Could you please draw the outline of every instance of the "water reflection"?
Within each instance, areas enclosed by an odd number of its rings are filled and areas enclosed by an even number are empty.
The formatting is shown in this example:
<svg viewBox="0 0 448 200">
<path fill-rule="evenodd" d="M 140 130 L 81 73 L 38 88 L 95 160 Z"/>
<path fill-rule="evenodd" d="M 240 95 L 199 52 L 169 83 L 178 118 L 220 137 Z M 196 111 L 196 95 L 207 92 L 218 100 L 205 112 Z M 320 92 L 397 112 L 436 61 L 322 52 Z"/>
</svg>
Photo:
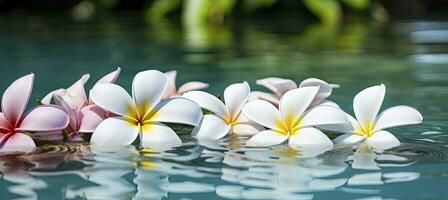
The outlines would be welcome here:
<svg viewBox="0 0 448 200">
<path fill-rule="evenodd" d="M 188 136 L 183 136 L 182 140 L 187 141 L 182 147 L 162 152 L 158 152 L 148 149 L 137 149 L 133 146 L 108 148 L 79 143 L 60 145 L 49 145 L 38 148 L 35 152 L 23 155 L 11 155 L 1 156 L 1 165 L 2 178 L 0 186 L 7 189 L 3 193 L 7 198 L 34 199 L 42 198 L 46 196 L 42 191 L 52 191 L 67 199 L 159 199 L 184 197 L 199 198 L 256 199 L 314 199 L 332 192 L 344 193 L 348 197 L 369 197 L 373 195 L 382 196 L 381 186 L 417 182 L 421 176 L 421 172 L 409 167 L 418 164 L 419 157 L 405 152 L 419 151 L 418 147 L 414 149 L 406 145 L 385 151 L 377 151 L 365 144 L 354 147 L 339 147 L 329 150 L 306 152 L 282 146 L 267 148 L 245 148 L 240 144 L 246 138 L 226 139 L 215 142 L 197 144 Z M 432 145 L 427 142 L 421 145 Z"/>
</svg>

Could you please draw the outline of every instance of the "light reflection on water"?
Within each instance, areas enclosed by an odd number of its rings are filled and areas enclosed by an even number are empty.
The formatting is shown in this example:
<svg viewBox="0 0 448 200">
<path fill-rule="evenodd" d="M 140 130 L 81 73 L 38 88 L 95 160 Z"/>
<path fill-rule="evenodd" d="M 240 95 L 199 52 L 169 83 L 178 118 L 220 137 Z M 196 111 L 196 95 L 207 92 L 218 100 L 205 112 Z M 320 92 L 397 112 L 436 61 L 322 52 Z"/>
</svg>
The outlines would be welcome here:
<svg viewBox="0 0 448 200">
<path fill-rule="evenodd" d="M 246 138 L 231 137 L 217 142 L 199 143 L 189 136 L 189 129 L 177 131 L 184 143 L 182 147 L 160 153 L 149 150 L 140 150 L 132 146 L 126 147 L 100 148 L 80 143 L 41 146 L 33 153 L 26 155 L 0 155 L 0 194 L 2 199 L 183 199 L 376 199 L 436 199 L 447 195 L 448 174 L 447 131 L 448 108 L 445 103 L 448 96 L 447 46 L 433 41 L 427 45 L 429 30 L 448 30 L 447 22 L 415 22 L 384 24 L 349 22 L 337 28 L 291 20 L 254 22 L 230 28 L 226 26 L 182 28 L 169 23 L 148 25 L 132 17 L 112 18 L 98 22 L 79 24 L 58 19 L 32 18 L 40 22 L 31 26 L 28 19 L 0 19 L 0 23 L 12 26 L 0 26 L 0 45 L 9 48 L 0 48 L 0 88 L 4 89 L 12 80 L 31 71 L 36 73 L 36 86 L 32 98 L 40 98 L 52 89 L 69 85 L 85 73 L 92 73 L 92 80 L 120 66 L 124 69 L 117 82 L 129 89 L 134 73 L 150 67 L 164 71 L 179 69 L 179 83 L 189 80 L 199 80 L 212 83 L 208 91 L 215 94 L 234 81 L 249 80 L 253 89 L 262 89 L 253 84 L 255 79 L 270 76 L 279 76 L 299 81 L 307 77 L 317 77 L 341 85 L 331 98 L 350 114 L 353 96 L 361 89 L 374 84 L 386 83 L 388 92 L 384 107 L 400 104 L 410 105 L 420 110 L 425 118 L 423 124 L 390 130 L 403 141 L 399 147 L 382 152 L 376 151 L 367 146 L 339 147 L 328 151 L 322 149 L 305 152 L 290 149 L 285 146 L 269 148 L 244 148 L 243 143 Z"/>
</svg>

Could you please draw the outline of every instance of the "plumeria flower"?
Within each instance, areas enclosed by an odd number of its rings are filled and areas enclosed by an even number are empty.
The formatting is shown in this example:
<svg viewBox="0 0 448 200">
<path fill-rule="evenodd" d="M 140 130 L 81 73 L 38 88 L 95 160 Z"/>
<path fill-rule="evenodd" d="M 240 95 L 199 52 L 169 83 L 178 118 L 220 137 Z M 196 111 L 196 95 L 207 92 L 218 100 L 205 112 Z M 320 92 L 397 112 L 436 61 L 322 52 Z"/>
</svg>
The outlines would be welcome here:
<svg viewBox="0 0 448 200">
<path fill-rule="evenodd" d="M 198 139 L 217 140 L 225 136 L 230 133 L 234 133 L 240 135 L 253 135 L 264 129 L 263 127 L 251 121 L 241 114 L 242 107 L 246 104 L 250 92 L 250 88 L 247 82 L 239 83 L 232 84 L 225 89 L 224 94 L 224 98 L 225 104 L 216 97 L 208 93 L 200 91 L 192 91 L 186 93 L 182 96 L 195 102 L 204 109 L 205 109 L 214 113 L 205 115 L 200 126 L 195 129 L 194 132 Z"/>
<path fill-rule="evenodd" d="M 256 81 L 257 84 L 265 87 L 272 91 L 272 93 L 261 92 L 259 91 L 255 91 L 251 93 L 250 100 L 265 100 L 269 102 L 278 107 L 280 99 L 285 93 L 289 91 L 297 88 L 297 84 L 293 80 L 275 77 L 270 77 L 262 79 Z M 326 100 L 331 94 L 333 89 L 340 86 L 335 84 L 330 84 L 322 80 L 315 78 L 309 78 L 304 80 L 300 83 L 299 87 L 313 86 L 319 86 L 319 90 L 313 101 L 309 106 L 312 107 L 321 104 L 325 105 L 338 106 L 333 102 Z"/>
<path fill-rule="evenodd" d="M 385 85 L 381 84 L 367 88 L 358 93 L 354 98 L 353 107 L 356 119 L 346 113 L 346 115 L 350 123 L 346 126 L 324 126 L 323 128 L 345 133 L 334 140 L 337 143 L 348 144 L 352 144 L 364 141 L 378 149 L 388 149 L 400 145 L 399 140 L 389 132 L 383 129 L 404 125 L 416 124 L 421 123 L 423 119 L 421 114 L 415 109 L 411 107 L 401 105 L 388 108 L 378 115 L 380 109 L 385 95 L 386 89 Z"/>
<path fill-rule="evenodd" d="M 90 76 L 89 74 L 85 74 L 80 79 L 67 89 L 59 89 L 51 92 L 43 98 L 42 103 L 48 105 L 53 98 L 54 103 L 64 109 L 68 114 L 70 118 L 70 122 L 68 127 L 64 129 L 70 140 L 75 141 L 82 140 L 80 133 L 92 133 L 101 122 L 108 117 L 108 113 L 93 103 L 87 96 L 84 87 L 85 83 L 89 80 Z M 118 69 L 103 77 L 95 83 L 95 86 L 99 84 L 115 82 L 120 73 L 121 69 L 117 68 Z M 45 139 L 54 140 L 59 140 L 63 137 L 60 131 L 53 131 L 55 132 L 39 134 L 45 137 Z"/>
<path fill-rule="evenodd" d="M 244 115 L 255 122 L 265 127 L 269 128 L 269 130 L 262 131 L 248 140 L 246 144 L 249 146 L 268 146 L 280 144 L 289 139 L 289 146 L 295 148 L 333 147 L 333 143 L 325 134 L 312 126 L 335 124 L 341 124 L 348 123 L 344 114 L 339 108 L 326 105 L 318 106 L 308 109 L 315 98 L 319 91 L 319 86 L 309 86 L 291 90 L 285 93 L 280 100 L 278 109 L 269 102 L 262 100 L 251 101 L 244 106 L 243 111 Z"/>
<path fill-rule="evenodd" d="M 67 114 L 61 109 L 57 107 L 44 105 L 36 107 L 28 112 L 24 113 L 32 91 L 34 79 L 34 74 L 29 74 L 14 81 L 6 90 L 3 95 L 1 104 L 2 112 L 0 115 L 0 152 L 13 151 L 30 152 L 36 146 L 31 137 L 26 134 L 28 132 L 51 131 L 64 129 L 68 125 L 69 121 Z"/>
<path fill-rule="evenodd" d="M 176 77 L 177 73 L 176 69 L 165 73 L 167 75 L 168 79 L 168 86 L 167 91 L 163 99 L 166 99 L 174 97 L 178 97 L 187 92 L 191 91 L 204 89 L 209 87 L 209 84 L 201 82 L 195 81 L 184 83 L 182 86 L 181 85 L 177 91 L 176 86 Z"/>
<path fill-rule="evenodd" d="M 115 84 L 106 83 L 95 86 L 90 92 L 90 96 L 93 102 L 105 110 L 119 116 L 108 118 L 99 124 L 92 136 L 90 143 L 101 145 L 130 145 L 140 135 L 140 142 L 143 147 L 158 148 L 162 145 L 174 147 L 180 145 L 181 141 L 173 130 L 160 122 L 175 123 L 197 126 L 202 118 L 202 112 L 199 106 L 190 100 L 182 98 L 173 98 L 160 102 L 166 92 L 168 84 L 168 80 L 166 75 L 156 70 L 148 70 L 139 73 L 135 76 L 132 85 L 132 97 L 121 87 Z"/>
</svg>

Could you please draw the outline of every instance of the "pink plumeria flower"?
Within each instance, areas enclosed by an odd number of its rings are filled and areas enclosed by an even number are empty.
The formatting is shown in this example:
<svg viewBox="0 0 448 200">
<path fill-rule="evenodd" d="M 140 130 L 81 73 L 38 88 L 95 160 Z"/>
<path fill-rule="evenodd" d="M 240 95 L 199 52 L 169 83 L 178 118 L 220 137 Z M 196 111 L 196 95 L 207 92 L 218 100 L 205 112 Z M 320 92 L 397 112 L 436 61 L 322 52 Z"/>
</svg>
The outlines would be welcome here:
<svg viewBox="0 0 448 200">
<path fill-rule="evenodd" d="M 6 90 L 3 95 L 1 104 L 2 112 L 0 115 L 0 152 L 9 152 L 13 151 L 28 152 L 32 151 L 36 145 L 30 136 L 27 135 L 26 132 L 42 132 L 60 130 L 64 129 L 69 124 L 69 119 L 66 113 L 61 109 L 57 107 L 48 105 L 38 106 L 28 112 L 24 113 L 33 89 L 34 74 L 29 74 L 14 81 Z"/>
<path fill-rule="evenodd" d="M 68 135 L 70 140 L 75 141 L 82 140 L 80 133 L 92 133 L 101 122 L 109 116 L 109 113 L 108 113 L 93 103 L 87 96 L 84 87 L 85 83 L 89 80 L 90 76 L 89 74 L 85 74 L 80 79 L 67 89 L 59 89 L 51 92 L 43 98 L 42 103 L 48 105 L 53 100 L 55 104 L 63 108 L 68 114 L 70 118 L 69 126 L 64 130 Z M 96 82 L 94 86 L 102 84 L 115 82 L 120 73 L 121 69 L 117 68 L 118 69 L 106 75 Z M 43 138 L 49 140 L 58 140 L 62 139 L 62 134 L 58 131 L 42 134 Z"/>
<path fill-rule="evenodd" d="M 353 102 L 353 107 L 356 119 L 348 114 L 346 114 L 349 122 L 348 126 L 323 126 L 322 128 L 329 130 L 346 133 L 335 139 L 335 143 L 344 144 L 353 144 L 365 141 L 368 144 L 372 146 L 372 148 L 379 150 L 385 150 L 400 145 L 400 141 L 392 134 L 384 129 L 404 125 L 418 124 L 422 122 L 423 118 L 419 111 L 411 107 L 402 105 L 391 107 L 378 114 L 384 99 L 386 90 L 385 85 L 381 84 L 364 89 L 355 96 Z"/>
<path fill-rule="evenodd" d="M 263 86 L 272 91 L 272 93 L 263 92 L 255 91 L 251 93 L 250 100 L 263 100 L 267 101 L 271 103 L 277 107 L 279 106 L 279 102 L 282 96 L 287 92 L 294 89 L 298 88 L 296 83 L 293 80 L 275 77 L 270 77 L 262 79 L 256 81 L 257 84 Z M 318 105 L 326 105 L 337 106 L 337 104 L 331 101 L 325 99 L 331 95 L 333 87 L 334 89 L 340 86 L 335 84 L 330 84 L 322 80 L 315 78 L 309 78 L 304 80 L 300 83 L 299 87 L 314 86 L 319 86 L 319 90 L 313 101 L 309 106 L 312 107 Z"/>
<path fill-rule="evenodd" d="M 200 91 L 192 91 L 186 93 L 182 96 L 195 102 L 204 109 L 211 111 L 214 113 L 205 115 L 200 125 L 193 131 L 197 138 L 201 140 L 217 140 L 224 137 L 229 134 L 232 133 L 239 135 L 253 135 L 264 129 L 263 127 L 249 120 L 241 113 L 242 108 L 247 102 L 250 92 L 250 88 L 247 82 L 239 83 L 232 84 L 225 89 L 224 94 L 224 98 L 225 104 L 216 97 L 208 93 Z"/>
<path fill-rule="evenodd" d="M 315 127 L 321 125 L 344 124 L 348 123 L 344 113 L 338 108 L 333 106 L 323 105 L 316 106 L 308 109 L 318 93 L 320 86 L 308 86 L 291 90 L 285 93 L 280 100 L 278 109 L 270 103 L 264 100 L 256 100 L 248 103 L 243 107 L 243 112 L 246 117 L 259 124 L 270 129 L 262 131 L 248 140 L 246 144 L 249 146 L 270 146 L 280 144 L 288 140 L 289 146 L 293 148 L 329 148 L 333 147 L 333 143 L 325 134 Z"/>
<path fill-rule="evenodd" d="M 209 87 L 209 84 L 203 82 L 193 81 L 185 83 L 177 89 L 176 86 L 176 80 L 177 72 L 176 70 L 172 70 L 165 73 L 167 75 L 168 79 L 168 84 L 167 91 L 163 99 L 167 99 L 169 98 L 182 96 L 185 93 L 191 91 L 204 89 Z"/>
</svg>

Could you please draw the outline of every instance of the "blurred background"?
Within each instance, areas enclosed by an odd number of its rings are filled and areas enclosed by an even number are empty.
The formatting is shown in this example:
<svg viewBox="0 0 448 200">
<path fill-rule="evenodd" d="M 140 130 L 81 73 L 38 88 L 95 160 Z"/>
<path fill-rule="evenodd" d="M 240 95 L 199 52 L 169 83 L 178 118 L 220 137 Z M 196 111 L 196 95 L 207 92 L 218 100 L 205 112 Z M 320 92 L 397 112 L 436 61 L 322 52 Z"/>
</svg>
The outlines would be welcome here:
<svg viewBox="0 0 448 200">
<path fill-rule="evenodd" d="M 200 80 L 211 83 L 210 92 L 218 93 L 228 84 L 246 79 L 252 83 L 257 79 L 269 76 L 279 76 L 293 79 L 299 82 L 306 77 L 316 77 L 348 87 L 346 96 L 348 103 L 357 90 L 381 82 L 394 84 L 398 91 L 415 86 L 444 86 L 448 81 L 448 47 L 448 3 L 443 0 L 226 0 L 29 0 L 22 1 L 10 0 L 0 0 L 0 85 L 3 89 L 19 76 L 32 72 L 37 74 L 33 98 L 40 98 L 54 88 L 66 87 L 77 80 L 83 73 L 90 73 L 93 80 L 89 81 L 87 89 L 100 77 L 120 66 L 124 69 L 118 82 L 128 88 L 135 73 L 144 69 L 179 70 L 178 84 L 190 80 Z M 253 84 L 254 89 L 261 88 Z"/>
</svg>

